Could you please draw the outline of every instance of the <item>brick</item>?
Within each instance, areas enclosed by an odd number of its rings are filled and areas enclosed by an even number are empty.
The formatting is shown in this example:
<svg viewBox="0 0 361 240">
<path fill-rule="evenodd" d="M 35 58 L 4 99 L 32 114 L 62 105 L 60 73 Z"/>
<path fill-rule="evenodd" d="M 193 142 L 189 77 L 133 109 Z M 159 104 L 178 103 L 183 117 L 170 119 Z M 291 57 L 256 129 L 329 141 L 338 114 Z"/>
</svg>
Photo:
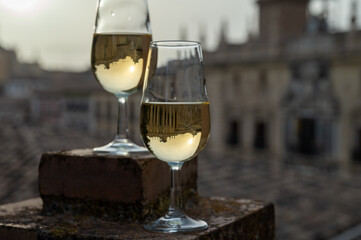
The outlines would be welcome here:
<svg viewBox="0 0 361 240">
<path fill-rule="evenodd" d="M 139 157 L 122 157 L 98 155 L 94 155 L 90 149 L 75 150 L 46 153 L 42 155 L 39 167 L 39 187 L 40 195 L 44 202 L 44 214 L 63 213 L 70 212 L 74 214 L 93 215 L 107 217 L 114 219 L 131 219 L 144 220 L 149 216 L 162 214 L 167 208 L 169 199 L 170 179 L 170 170 L 168 165 L 150 155 Z M 182 166 L 182 188 L 185 202 L 197 202 L 197 160 L 193 159 Z"/>
</svg>

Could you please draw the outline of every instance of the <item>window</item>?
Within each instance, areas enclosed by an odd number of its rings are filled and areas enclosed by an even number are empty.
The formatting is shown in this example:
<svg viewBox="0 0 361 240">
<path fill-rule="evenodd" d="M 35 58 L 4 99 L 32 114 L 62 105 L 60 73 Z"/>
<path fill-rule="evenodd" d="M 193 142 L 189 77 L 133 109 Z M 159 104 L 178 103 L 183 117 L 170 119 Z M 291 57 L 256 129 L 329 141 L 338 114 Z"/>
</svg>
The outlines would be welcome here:
<svg viewBox="0 0 361 240">
<path fill-rule="evenodd" d="M 233 146 L 235 146 L 239 145 L 240 141 L 239 134 L 239 124 L 238 122 L 234 120 L 229 123 L 229 132 L 227 136 L 227 141 L 228 145 Z"/>
<path fill-rule="evenodd" d="M 256 122 L 255 126 L 254 137 L 254 142 L 253 144 L 255 149 L 259 150 L 263 150 L 267 149 L 267 127 L 265 123 L 263 122 Z"/>
<path fill-rule="evenodd" d="M 354 147 L 352 153 L 352 158 L 354 161 L 358 161 L 361 162 L 361 130 L 360 128 L 356 130 L 355 135 L 355 142 Z"/>
<path fill-rule="evenodd" d="M 310 155 L 316 155 L 316 126 L 315 122 L 316 123 L 315 119 L 311 118 L 300 118 L 298 121 L 298 131 L 297 135 L 298 139 L 298 152 L 303 154 Z"/>
</svg>

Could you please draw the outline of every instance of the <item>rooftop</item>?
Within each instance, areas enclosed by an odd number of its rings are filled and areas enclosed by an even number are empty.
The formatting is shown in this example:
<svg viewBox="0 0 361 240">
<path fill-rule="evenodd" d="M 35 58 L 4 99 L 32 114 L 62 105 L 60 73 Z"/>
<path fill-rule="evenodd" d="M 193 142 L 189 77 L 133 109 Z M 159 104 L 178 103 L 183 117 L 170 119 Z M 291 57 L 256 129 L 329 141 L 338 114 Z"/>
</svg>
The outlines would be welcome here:
<svg viewBox="0 0 361 240">
<path fill-rule="evenodd" d="M 361 52 L 361 48 L 359 43 L 361 39 L 361 30 L 354 31 L 333 33 L 305 33 L 296 37 L 278 42 L 277 44 L 272 44 L 255 39 L 249 40 L 248 42 L 241 44 L 230 44 L 226 42 L 221 43 L 221 44 L 216 51 L 208 52 L 204 52 L 204 57 L 206 66 L 221 66 L 223 65 L 249 63 L 268 61 L 284 61 L 291 60 L 296 61 L 302 59 L 313 59 L 325 58 L 329 59 L 354 56 L 359 57 Z"/>
<path fill-rule="evenodd" d="M 331 172 L 312 166 L 290 164 L 283 161 L 275 161 L 271 159 L 243 160 L 240 156 L 234 155 L 226 156 L 204 150 L 199 159 L 199 193 L 204 196 L 220 196 L 236 198 L 243 198 L 267 201 L 275 203 L 276 211 L 276 231 L 277 239 L 307 240 L 312 239 L 327 239 L 361 223 L 361 210 L 359 206 L 361 199 L 359 192 L 361 188 L 361 173 L 348 175 L 337 172 Z M 105 143 L 111 139 L 100 138 L 79 132 L 67 130 L 59 130 L 54 127 L 29 125 L 18 125 L 7 122 L 1 122 L 0 139 L 2 143 L 1 148 L 0 168 L 4 170 L 0 172 L 0 203 L 2 204 L 32 198 L 38 196 L 37 174 L 40 157 L 43 152 L 55 150 L 81 148 L 97 146 Z"/>
</svg>

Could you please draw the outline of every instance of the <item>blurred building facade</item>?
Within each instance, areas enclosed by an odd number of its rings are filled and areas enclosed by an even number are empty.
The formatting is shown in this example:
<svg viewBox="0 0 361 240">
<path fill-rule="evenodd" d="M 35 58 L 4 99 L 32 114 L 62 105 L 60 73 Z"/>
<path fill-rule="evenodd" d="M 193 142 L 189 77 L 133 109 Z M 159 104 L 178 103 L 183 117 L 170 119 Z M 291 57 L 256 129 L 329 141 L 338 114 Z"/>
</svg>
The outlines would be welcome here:
<svg viewBox="0 0 361 240">
<path fill-rule="evenodd" d="M 250 37 L 248 41 L 242 44 L 228 44 L 225 35 L 226 28 L 222 28 L 218 50 L 204 54 L 208 90 L 211 102 L 212 130 L 209 147 L 223 152 L 234 151 L 247 158 L 251 158 L 263 156 L 290 161 L 305 159 L 310 163 L 347 166 L 351 162 L 361 160 L 361 104 L 360 100 L 361 90 L 361 31 L 356 27 L 357 12 L 353 11 L 350 21 L 352 28 L 349 32 L 334 33 L 329 31 L 326 19 L 326 12 L 319 16 L 313 16 L 308 13 L 309 0 L 259 0 L 259 35 Z"/>
<path fill-rule="evenodd" d="M 103 90 L 94 77 L 91 71 L 87 71 L 78 73 L 57 71 L 45 71 L 36 63 L 31 64 L 18 62 L 15 51 L 7 50 L 0 47 L 0 123 L 11 123 L 20 126 L 24 124 L 39 125 L 37 126 L 49 125 L 59 129 L 72 129 L 89 134 L 103 136 L 115 136 L 117 120 L 117 102 L 115 97 L 111 94 Z M 139 94 L 130 101 L 130 121 L 129 123 L 131 132 L 138 131 L 138 121 L 135 121 L 139 115 L 135 109 L 139 109 Z"/>
</svg>

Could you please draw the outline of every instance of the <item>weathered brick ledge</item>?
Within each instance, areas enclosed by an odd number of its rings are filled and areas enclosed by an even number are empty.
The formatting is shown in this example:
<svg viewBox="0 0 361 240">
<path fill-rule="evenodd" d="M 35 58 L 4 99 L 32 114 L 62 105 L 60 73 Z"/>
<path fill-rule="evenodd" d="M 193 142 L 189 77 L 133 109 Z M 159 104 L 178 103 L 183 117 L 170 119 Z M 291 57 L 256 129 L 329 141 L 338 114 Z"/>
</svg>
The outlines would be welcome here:
<svg viewBox="0 0 361 240">
<path fill-rule="evenodd" d="M 202 232 L 173 234 L 166 234 L 149 232 L 143 229 L 143 223 L 157 218 L 167 210 L 169 199 L 170 172 L 167 164 L 154 158 L 153 156 L 123 157 L 94 155 L 90 149 L 63 151 L 43 154 L 39 167 L 39 188 L 41 198 L 0 206 L 0 240 L 7 240 L 87 240 L 146 239 L 215 240 L 233 239 L 238 240 L 274 240 L 275 221 L 273 205 L 251 200 L 236 200 L 220 198 L 203 198 L 198 196 L 197 187 L 197 159 L 187 162 L 182 168 L 182 178 L 185 212 L 192 218 L 205 220 L 209 225 L 209 229 Z"/>
<path fill-rule="evenodd" d="M 121 223 L 117 221 L 106 221 L 98 218 L 61 215 L 49 216 L 41 215 L 42 206 L 42 202 L 40 198 L 0 206 L 0 240 L 58 240 L 62 239 L 93 240 L 108 239 L 106 240 L 126 239 L 130 240 L 137 239 L 149 240 L 152 239 L 209 240 L 222 240 L 226 239 L 243 240 L 270 240 L 274 239 L 275 222 L 273 205 L 251 200 L 233 200 L 221 198 L 204 198 L 200 197 L 199 205 L 186 209 L 187 214 L 194 218 L 205 220 L 209 225 L 209 229 L 202 232 L 191 233 L 169 234 L 155 233 L 144 230 L 142 224 L 132 223 Z"/>
<path fill-rule="evenodd" d="M 168 165 L 149 154 L 135 157 L 109 156 L 93 154 L 91 149 L 78 149 L 76 150 L 44 153 L 41 158 L 39 169 L 39 191 L 44 203 L 43 214 L 48 215 L 59 213 L 70 213 L 74 215 L 88 215 L 113 220 L 145 221 L 150 218 L 154 218 L 162 215 L 167 211 L 169 203 L 170 177 L 170 170 Z M 184 164 L 182 168 L 182 183 L 183 199 L 185 204 L 196 204 L 198 200 L 197 183 L 197 158 Z"/>
</svg>

